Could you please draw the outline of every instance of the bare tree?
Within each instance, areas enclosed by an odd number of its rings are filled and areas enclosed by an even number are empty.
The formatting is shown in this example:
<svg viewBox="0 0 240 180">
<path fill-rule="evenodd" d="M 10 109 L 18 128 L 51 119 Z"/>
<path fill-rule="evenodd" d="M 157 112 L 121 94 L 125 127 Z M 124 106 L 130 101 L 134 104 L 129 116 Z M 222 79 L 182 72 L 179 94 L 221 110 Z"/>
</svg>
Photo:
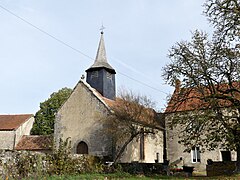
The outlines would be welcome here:
<svg viewBox="0 0 240 180">
<path fill-rule="evenodd" d="M 211 150 L 217 147 L 220 142 L 225 145 L 225 148 L 237 151 L 237 156 L 238 172 L 240 169 L 240 80 L 240 48 L 232 48 L 227 45 L 227 43 L 217 41 L 209 41 L 206 34 L 197 30 L 193 35 L 191 42 L 181 42 L 172 47 L 169 54 L 172 61 L 163 68 L 163 76 L 168 83 L 173 85 L 177 79 L 181 79 L 181 87 L 179 91 L 175 93 L 170 102 L 170 106 L 168 110 L 172 112 L 176 112 L 170 125 L 175 126 L 181 125 L 183 127 L 181 132 L 179 132 L 180 142 L 184 144 L 188 148 L 195 145 L 203 145 Z"/>
<path fill-rule="evenodd" d="M 230 37 L 230 39 L 234 40 L 239 40 L 240 38 L 240 1 L 238 0 L 207 0 L 205 4 L 205 14 L 209 17 L 209 21 L 213 24 L 216 29 L 216 36 L 218 39 L 222 39 L 225 37 Z"/>
<path fill-rule="evenodd" d="M 114 142 L 116 151 L 114 158 L 114 163 L 116 163 L 121 157 L 123 153 L 126 148 L 133 140 L 141 135 L 154 134 L 156 129 L 162 128 L 161 124 L 157 121 L 157 114 L 153 108 L 152 108 L 154 103 L 148 98 L 145 96 L 136 95 L 132 92 L 123 91 L 120 95 L 112 105 L 112 112 L 111 117 L 110 115 L 108 119 L 109 125 L 109 131 L 113 137 Z"/>
</svg>

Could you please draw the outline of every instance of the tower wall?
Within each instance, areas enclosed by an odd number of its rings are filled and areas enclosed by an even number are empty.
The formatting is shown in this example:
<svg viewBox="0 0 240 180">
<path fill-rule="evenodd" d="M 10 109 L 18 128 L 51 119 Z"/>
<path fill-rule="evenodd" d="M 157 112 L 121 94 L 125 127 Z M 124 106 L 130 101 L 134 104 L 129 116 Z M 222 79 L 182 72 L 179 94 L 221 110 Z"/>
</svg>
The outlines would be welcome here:
<svg viewBox="0 0 240 180">
<path fill-rule="evenodd" d="M 87 83 L 88 83 L 94 88 L 101 94 L 105 97 L 110 99 L 115 100 L 116 95 L 115 80 L 115 74 L 112 73 L 108 71 L 104 68 L 100 68 L 98 69 L 91 69 L 91 71 L 87 71 Z"/>
</svg>

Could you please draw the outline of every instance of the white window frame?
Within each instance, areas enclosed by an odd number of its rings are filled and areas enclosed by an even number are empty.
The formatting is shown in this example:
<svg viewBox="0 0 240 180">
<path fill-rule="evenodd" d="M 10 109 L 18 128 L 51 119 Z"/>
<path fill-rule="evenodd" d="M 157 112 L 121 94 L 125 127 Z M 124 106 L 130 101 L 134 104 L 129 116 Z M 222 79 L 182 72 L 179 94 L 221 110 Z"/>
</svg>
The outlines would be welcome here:
<svg viewBox="0 0 240 180">
<path fill-rule="evenodd" d="M 192 163 L 200 163 L 201 162 L 200 149 L 198 146 L 194 146 L 196 147 L 193 147 L 191 151 L 191 155 Z"/>
</svg>

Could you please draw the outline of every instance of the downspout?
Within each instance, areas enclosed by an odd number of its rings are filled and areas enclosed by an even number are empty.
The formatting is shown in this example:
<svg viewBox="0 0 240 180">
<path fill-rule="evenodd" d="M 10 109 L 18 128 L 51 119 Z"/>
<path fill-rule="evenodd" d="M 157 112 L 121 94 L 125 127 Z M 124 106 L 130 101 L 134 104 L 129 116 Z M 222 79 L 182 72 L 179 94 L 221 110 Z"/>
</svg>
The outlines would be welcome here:
<svg viewBox="0 0 240 180">
<path fill-rule="evenodd" d="M 166 143 L 167 145 L 166 140 L 166 129 L 164 129 L 163 136 L 164 141 L 163 144 L 164 147 L 163 152 L 163 156 L 164 164 L 167 163 L 168 159 L 167 161 L 167 150 Z"/>
<path fill-rule="evenodd" d="M 16 140 L 16 130 L 14 128 L 14 139 L 13 146 L 13 150 L 15 150 Z"/>
<path fill-rule="evenodd" d="M 165 112 L 163 115 L 164 120 L 164 124 L 163 137 L 163 156 L 164 164 L 167 164 L 168 163 L 167 154 L 167 142 L 166 137 L 167 139 L 166 134 L 166 123 Z"/>
</svg>

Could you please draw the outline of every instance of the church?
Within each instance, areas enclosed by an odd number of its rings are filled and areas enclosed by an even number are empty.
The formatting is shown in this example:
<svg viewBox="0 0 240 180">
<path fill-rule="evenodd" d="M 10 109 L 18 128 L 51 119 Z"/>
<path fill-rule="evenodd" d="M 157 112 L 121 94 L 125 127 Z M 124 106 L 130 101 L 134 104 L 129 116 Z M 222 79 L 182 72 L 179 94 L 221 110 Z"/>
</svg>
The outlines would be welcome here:
<svg viewBox="0 0 240 180">
<path fill-rule="evenodd" d="M 72 93 L 70 96 L 62 106 L 56 115 L 54 135 L 55 142 L 57 143 L 61 140 L 71 139 L 71 149 L 73 154 L 86 154 L 103 157 L 114 157 L 115 148 L 111 134 L 108 133 L 108 127 L 105 123 L 105 121 L 112 112 L 111 106 L 116 102 L 116 89 L 115 81 L 116 71 L 108 62 L 106 54 L 103 31 L 102 31 L 95 61 L 92 66 L 86 70 L 86 80 L 82 77 L 74 88 Z M 155 134 L 150 136 L 146 134 L 142 138 L 137 136 L 127 147 L 120 160 L 122 162 L 131 162 L 135 161 L 147 163 L 163 162 L 164 145 L 164 133 L 163 128 L 158 128 Z"/>
</svg>

